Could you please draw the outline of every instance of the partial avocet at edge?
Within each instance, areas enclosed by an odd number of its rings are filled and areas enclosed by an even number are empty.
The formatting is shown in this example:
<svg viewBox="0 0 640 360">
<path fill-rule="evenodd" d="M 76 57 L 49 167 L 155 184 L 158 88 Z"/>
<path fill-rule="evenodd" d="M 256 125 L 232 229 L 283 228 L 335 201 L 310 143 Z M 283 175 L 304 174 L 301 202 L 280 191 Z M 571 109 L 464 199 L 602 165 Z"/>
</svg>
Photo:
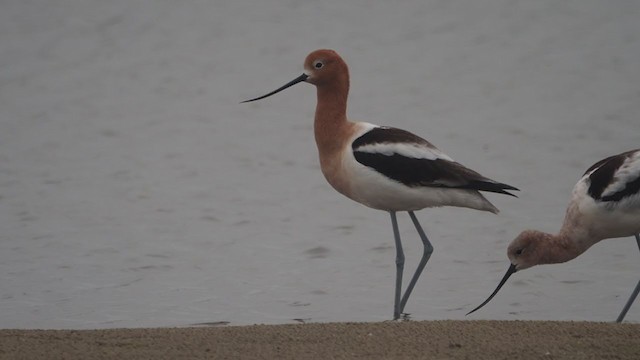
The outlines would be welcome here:
<svg viewBox="0 0 640 360">
<path fill-rule="evenodd" d="M 343 59 L 334 50 L 316 50 L 309 54 L 304 63 L 304 73 L 283 86 L 267 94 L 244 102 L 249 102 L 266 98 L 298 83 L 305 82 L 315 85 L 317 89 L 317 102 L 314 125 L 315 139 L 317 144 L 322 172 L 329 183 L 339 192 L 349 198 L 371 208 L 390 212 L 396 249 L 396 279 L 394 303 L 394 319 L 400 318 L 409 297 L 421 273 L 433 252 L 433 248 L 416 217 L 414 211 L 430 207 L 451 206 L 464 207 L 498 214 L 498 209 L 483 196 L 480 191 L 512 195 L 506 190 L 518 190 L 514 187 L 489 179 L 455 161 L 426 140 L 405 130 L 362 122 L 352 122 L 347 119 L 346 113 L 349 88 L 349 70 Z M 424 245 L 422 258 L 403 295 L 401 294 L 404 257 L 396 215 L 397 211 L 407 211 Z"/>
<path fill-rule="evenodd" d="M 588 169 L 574 187 L 570 203 L 567 208 L 563 225 L 558 234 L 554 235 L 534 230 L 524 230 L 509 244 L 507 254 L 511 264 L 506 273 L 493 293 L 480 305 L 471 311 L 467 315 L 481 308 L 493 298 L 511 275 L 517 271 L 529 268 L 535 265 L 561 263 L 574 259 L 593 245 L 604 239 L 635 236 L 639 249 L 640 247 L 640 148 L 606 158 L 597 162 Z M 640 281 L 639 281 L 616 321 L 621 322 L 640 291 Z"/>
</svg>

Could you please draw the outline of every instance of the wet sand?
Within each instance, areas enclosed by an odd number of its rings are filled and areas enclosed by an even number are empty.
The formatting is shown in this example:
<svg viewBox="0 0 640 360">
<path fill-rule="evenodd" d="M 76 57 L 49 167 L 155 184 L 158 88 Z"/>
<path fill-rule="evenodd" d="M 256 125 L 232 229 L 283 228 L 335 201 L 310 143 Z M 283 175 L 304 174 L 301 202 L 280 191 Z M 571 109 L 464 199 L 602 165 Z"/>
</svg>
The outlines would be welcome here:
<svg viewBox="0 0 640 360">
<path fill-rule="evenodd" d="M 377 359 L 541 359 L 637 359 L 640 355 L 640 324 L 626 324 L 582 322 L 522 321 L 446 321 L 355 323 L 320 323 L 289 325 L 265 325 L 218 327 L 163 328 L 91 330 L 0 330 L 0 358 L 57 359 L 145 358 L 192 359 L 205 358 L 228 359 L 343 359 L 354 358 Z"/>
</svg>

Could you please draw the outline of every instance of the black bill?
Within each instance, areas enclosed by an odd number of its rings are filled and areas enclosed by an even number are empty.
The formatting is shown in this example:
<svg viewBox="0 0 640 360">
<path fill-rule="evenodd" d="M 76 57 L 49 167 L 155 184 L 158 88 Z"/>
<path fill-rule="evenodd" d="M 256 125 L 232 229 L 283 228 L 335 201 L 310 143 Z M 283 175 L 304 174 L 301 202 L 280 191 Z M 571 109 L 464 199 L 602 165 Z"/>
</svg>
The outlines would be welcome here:
<svg viewBox="0 0 640 360">
<path fill-rule="evenodd" d="M 262 96 L 258 97 L 248 100 L 243 101 L 240 103 L 245 103 L 260 100 L 275 94 L 305 80 L 309 77 L 307 74 L 303 74 L 288 83 L 277 89 L 269 93 Z"/>
<path fill-rule="evenodd" d="M 481 308 L 489 302 L 498 292 L 505 283 L 510 276 L 517 271 L 515 264 L 511 264 L 506 273 L 500 282 L 497 287 L 489 297 L 481 304 L 466 314 L 467 315 L 468 315 L 476 311 Z"/>
</svg>

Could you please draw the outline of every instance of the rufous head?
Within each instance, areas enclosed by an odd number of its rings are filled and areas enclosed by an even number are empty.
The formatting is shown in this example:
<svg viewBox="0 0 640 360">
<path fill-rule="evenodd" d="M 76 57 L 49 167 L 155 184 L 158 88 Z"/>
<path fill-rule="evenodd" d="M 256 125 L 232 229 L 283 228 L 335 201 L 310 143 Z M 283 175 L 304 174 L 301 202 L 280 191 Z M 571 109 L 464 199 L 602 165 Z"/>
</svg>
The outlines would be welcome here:
<svg viewBox="0 0 640 360">
<path fill-rule="evenodd" d="M 281 87 L 271 92 L 259 97 L 244 101 L 241 103 L 256 101 L 270 96 L 301 82 L 305 82 L 313 84 L 319 87 L 334 86 L 340 87 L 344 90 L 348 91 L 349 83 L 349 77 L 348 68 L 346 64 L 343 60 L 335 51 L 327 49 L 322 49 L 311 52 L 306 58 L 304 64 L 304 73 Z"/>
<path fill-rule="evenodd" d="M 547 236 L 547 234 L 536 230 L 525 230 L 518 235 L 508 246 L 507 255 L 513 265 L 515 266 L 516 270 L 523 270 L 539 264 L 541 260 L 544 247 L 544 240 Z"/>
<path fill-rule="evenodd" d="M 304 64 L 305 73 L 308 77 L 305 81 L 315 85 L 325 85 L 330 83 L 348 81 L 348 67 L 344 61 L 335 51 L 327 49 L 322 49 L 311 52 L 306 58 Z"/>
</svg>

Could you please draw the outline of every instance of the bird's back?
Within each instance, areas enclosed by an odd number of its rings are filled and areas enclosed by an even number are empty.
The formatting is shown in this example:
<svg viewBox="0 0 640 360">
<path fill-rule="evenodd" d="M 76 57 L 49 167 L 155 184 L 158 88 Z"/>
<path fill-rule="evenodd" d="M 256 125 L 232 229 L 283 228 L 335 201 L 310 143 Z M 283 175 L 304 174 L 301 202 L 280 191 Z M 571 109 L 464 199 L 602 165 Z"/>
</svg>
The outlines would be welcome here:
<svg viewBox="0 0 640 360">
<path fill-rule="evenodd" d="M 425 139 L 401 129 L 378 126 L 366 123 L 354 123 L 361 131 L 355 133 L 349 148 L 344 149 L 342 163 L 350 181 L 350 192 L 347 196 L 366 205 L 377 209 L 398 211 L 407 210 L 418 210 L 426 207 L 447 206 L 467 207 L 496 213 L 498 210 L 478 191 L 485 191 L 513 195 L 505 190 L 516 190 L 514 187 L 491 180 L 456 162 Z"/>
<path fill-rule="evenodd" d="M 589 227 L 591 232 L 603 238 L 627 237 L 640 232 L 640 148 L 612 156 L 597 162 L 589 168 L 578 182 L 574 188 L 571 203 L 567 212 L 567 217 L 572 216 L 581 218 L 579 222 Z M 576 215 L 570 214 L 571 207 L 575 207 Z"/>
</svg>

